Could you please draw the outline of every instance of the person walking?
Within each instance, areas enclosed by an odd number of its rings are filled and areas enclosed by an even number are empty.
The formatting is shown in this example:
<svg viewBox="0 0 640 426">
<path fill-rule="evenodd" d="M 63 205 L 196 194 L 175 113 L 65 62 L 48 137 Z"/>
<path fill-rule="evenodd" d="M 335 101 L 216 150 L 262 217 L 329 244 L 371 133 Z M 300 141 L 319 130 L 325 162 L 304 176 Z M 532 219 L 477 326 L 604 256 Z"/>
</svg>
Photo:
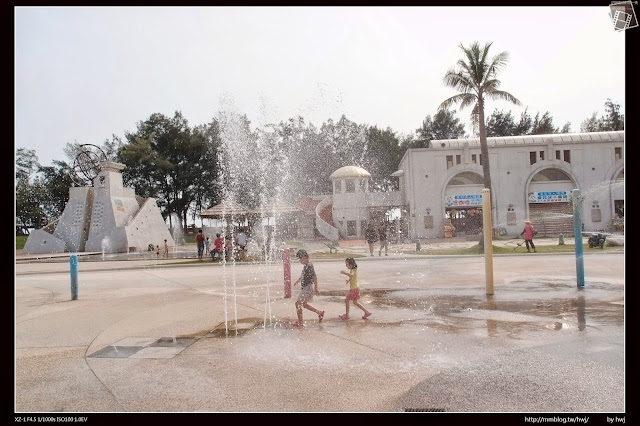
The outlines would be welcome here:
<svg viewBox="0 0 640 426">
<path fill-rule="evenodd" d="M 203 255 L 205 243 L 205 238 L 202 229 L 200 229 L 197 234 L 196 237 L 197 250 L 198 258 L 201 262 L 203 259 Z"/>
<path fill-rule="evenodd" d="M 340 315 L 339 318 L 343 320 L 349 320 L 349 315 L 350 301 L 352 301 L 354 305 L 360 308 L 364 312 L 363 319 L 366 319 L 373 314 L 365 308 L 359 301 L 360 297 L 359 286 L 357 276 L 357 263 L 353 257 L 349 257 L 345 259 L 345 264 L 348 269 L 348 271 L 341 270 L 340 273 L 348 276 L 346 283 L 350 288 L 345 299 L 345 306 L 346 310 L 345 314 Z"/>
<path fill-rule="evenodd" d="M 377 236 L 373 224 L 369 224 L 365 232 L 365 237 L 366 241 L 368 244 L 370 252 L 370 256 L 374 256 L 373 251 L 374 253 L 374 245 L 377 240 Z"/>
<path fill-rule="evenodd" d="M 294 326 L 303 326 L 303 308 L 310 310 L 318 315 L 318 322 L 321 323 L 323 319 L 325 311 L 321 311 L 308 303 L 314 300 L 313 299 L 314 294 L 319 295 L 317 276 L 313 265 L 309 260 L 309 256 L 306 250 L 301 249 L 297 251 L 296 255 L 303 267 L 300 277 L 295 281 L 294 286 L 296 286 L 299 282 L 301 286 L 301 290 L 295 304 L 297 316 L 298 319 L 291 324 Z"/>
<path fill-rule="evenodd" d="M 168 244 L 167 239 L 164 239 L 164 252 L 163 254 L 164 258 L 168 258 L 169 256 L 169 248 Z"/>
<path fill-rule="evenodd" d="M 534 249 L 532 250 L 536 253 L 536 249 L 533 241 L 533 237 L 536 233 L 535 229 L 529 219 L 524 221 L 524 229 L 520 234 L 524 239 L 528 252 L 530 252 L 530 247 Z"/>
<path fill-rule="evenodd" d="M 388 256 L 388 241 L 387 237 L 386 228 L 384 224 L 379 228 L 378 233 L 378 238 L 380 242 L 379 256 L 382 256 L 381 255 L 383 248 L 385 252 L 385 256 Z"/>
</svg>

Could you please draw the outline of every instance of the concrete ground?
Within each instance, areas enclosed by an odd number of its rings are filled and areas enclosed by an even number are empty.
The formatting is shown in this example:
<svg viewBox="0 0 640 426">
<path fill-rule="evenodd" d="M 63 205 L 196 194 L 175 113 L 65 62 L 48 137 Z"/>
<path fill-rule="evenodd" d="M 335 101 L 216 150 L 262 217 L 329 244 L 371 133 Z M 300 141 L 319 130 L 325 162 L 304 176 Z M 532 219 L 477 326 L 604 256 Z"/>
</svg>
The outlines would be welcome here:
<svg viewBox="0 0 640 426">
<path fill-rule="evenodd" d="M 319 278 L 320 294 L 311 303 L 325 313 L 322 323 L 312 311 L 304 310 L 305 327 L 293 327 L 298 286 L 292 288 L 290 298 L 284 280 L 286 269 L 280 259 L 258 263 L 194 263 L 191 247 L 174 251 L 170 260 L 157 260 L 154 256 L 93 254 L 79 256 L 76 301 L 73 297 L 69 255 L 38 258 L 17 253 L 15 267 L 15 417 L 25 421 L 30 415 L 99 419 L 113 413 L 379 413 L 429 412 L 431 419 L 453 420 L 452 414 L 508 415 L 515 424 L 555 416 L 561 419 L 589 417 L 588 424 L 610 424 L 609 418 L 625 416 L 625 250 L 585 254 L 581 260 L 572 255 L 520 254 L 494 256 L 489 265 L 483 256 L 433 256 L 401 254 L 406 247 L 392 246 L 388 256 L 358 257 L 362 302 L 374 314 L 365 321 L 359 309 L 351 304 L 349 321 L 338 319 L 345 310 L 344 260 L 314 260 L 314 254 L 329 249 L 319 242 L 306 243 Z M 364 243 L 340 249 L 367 255 Z M 302 267 L 294 259 L 290 267 L 294 282 Z M 434 241 L 430 244 L 469 245 L 477 242 Z"/>
</svg>

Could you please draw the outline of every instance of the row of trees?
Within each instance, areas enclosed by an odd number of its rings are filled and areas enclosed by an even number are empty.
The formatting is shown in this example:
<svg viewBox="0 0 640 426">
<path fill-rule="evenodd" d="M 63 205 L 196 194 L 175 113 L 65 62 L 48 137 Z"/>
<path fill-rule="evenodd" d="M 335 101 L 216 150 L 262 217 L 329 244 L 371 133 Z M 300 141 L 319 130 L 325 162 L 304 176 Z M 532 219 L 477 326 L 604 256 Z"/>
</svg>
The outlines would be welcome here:
<svg viewBox="0 0 640 426">
<path fill-rule="evenodd" d="M 475 43 L 468 49 L 462 46 L 466 60 L 458 61 L 458 69 L 449 70 L 445 78 L 445 84 L 461 92 L 444 102 L 432 118 L 428 115 L 413 135 L 399 135 L 390 128 L 383 129 L 353 122 L 343 116 L 336 122 L 327 119 L 319 128 L 299 117 L 253 130 L 246 115 L 223 111 L 206 124 L 191 126 L 179 111 L 172 118 L 157 113 L 138 123 L 135 131 L 125 133 L 124 140 L 114 135 L 111 140 L 105 140 L 100 147 L 110 160 L 124 163 L 123 179 L 126 186 L 134 187 L 139 196 L 155 198 L 163 216 L 171 226 L 185 227 L 187 223 L 194 222 L 199 212 L 226 199 L 231 199 L 253 208 L 276 197 L 291 201 L 296 197 L 331 192 L 330 172 L 345 165 L 357 165 L 371 172 L 374 190 L 395 190 L 398 182 L 390 177 L 407 149 L 429 147 L 431 140 L 465 138 L 464 126 L 449 107 L 459 103 L 461 108 L 472 106 L 472 117 L 486 158 L 486 137 L 551 133 L 558 131 L 549 112 L 531 118 L 525 110 L 516 124 L 511 112 L 494 111 L 485 124 L 484 107 L 486 98 L 505 99 L 520 104 L 515 97 L 498 89 L 497 71 L 506 64 L 506 54 L 501 54 L 491 60 L 487 56 L 490 43 L 482 47 Z M 60 216 L 68 199 L 68 188 L 77 184 L 72 180 L 73 164 L 82 144 L 67 143 L 63 151 L 68 161 L 54 161 L 52 166 L 39 165 L 35 151 L 18 148 L 16 154 L 16 225 L 21 229 L 36 228 Z M 608 100 L 605 105 L 606 115 L 598 119 L 596 114 L 582 122 L 581 131 L 621 130 L 624 119 L 619 113 L 619 106 Z M 490 170 L 488 161 L 483 163 L 486 187 L 490 188 Z M 568 132 L 571 126 L 568 122 L 560 132 Z"/>
</svg>

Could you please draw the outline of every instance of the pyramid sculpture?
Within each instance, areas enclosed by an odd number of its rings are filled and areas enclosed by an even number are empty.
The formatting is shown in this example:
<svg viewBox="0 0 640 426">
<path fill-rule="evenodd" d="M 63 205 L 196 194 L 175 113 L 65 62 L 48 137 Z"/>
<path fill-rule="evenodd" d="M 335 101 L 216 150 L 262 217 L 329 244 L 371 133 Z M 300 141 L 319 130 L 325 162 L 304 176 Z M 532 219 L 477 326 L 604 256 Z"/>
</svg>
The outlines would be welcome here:
<svg viewBox="0 0 640 426">
<path fill-rule="evenodd" d="M 94 179 L 92 187 L 70 187 L 69 200 L 60 218 L 43 228 L 31 232 L 23 249 L 23 253 L 32 254 L 75 252 L 88 252 L 119 253 L 137 251 L 146 251 L 150 245 L 163 247 L 165 238 L 171 247 L 175 244 L 154 198 L 143 198 L 135 195 L 134 189 L 124 187 L 121 172 L 125 166 L 115 162 L 106 161 L 101 163 L 100 171 Z"/>
</svg>

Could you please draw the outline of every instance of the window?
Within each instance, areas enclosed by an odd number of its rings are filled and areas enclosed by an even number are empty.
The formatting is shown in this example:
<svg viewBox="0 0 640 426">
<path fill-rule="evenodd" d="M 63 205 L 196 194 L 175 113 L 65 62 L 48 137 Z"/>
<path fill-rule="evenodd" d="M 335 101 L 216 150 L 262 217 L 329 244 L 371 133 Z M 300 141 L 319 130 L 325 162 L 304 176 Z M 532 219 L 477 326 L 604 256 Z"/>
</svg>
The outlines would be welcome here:
<svg viewBox="0 0 640 426">
<path fill-rule="evenodd" d="M 622 159 L 622 148 L 620 147 L 616 147 L 615 150 L 615 155 L 614 153 L 615 159 L 616 161 Z"/>
<path fill-rule="evenodd" d="M 540 157 L 540 160 L 543 161 L 545 157 L 544 155 L 544 151 L 540 151 L 539 153 Z"/>
<path fill-rule="evenodd" d="M 530 152 L 530 163 L 531 165 L 535 164 L 537 160 L 536 159 L 536 152 L 534 151 L 535 152 Z"/>
<path fill-rule="evenodd" d="M 350 193 L 355 192 L 355 182 L 352 180 L 347 180 L 346 183 L 346 191 L 344 192 Z"/>
<path fill-rule="evenodd" d="M 563 153 L 564 157 L 564 161 L 568 163 L 570 163 L 570 150 L 564 150 Z"/>
<path fill-rule="evenodd" d="M 447 169 L 453 167 L 453 156 L 451 155 L 447 155 L 449 156 L 446 156 L 447 165 Z"/>
<path fill-rule="evenodd" d="M 476 154 L 472 154 L 471 157 L 471 161 L 473 164 L 477 164 L 477 158 Z"/>
<path fill-rule="evenodd" d="M 361 192 L 365 192 L 366 184 L 366 179 L 363 178 L 358 181 L 359 183 L 359 191 Z"/>
<path fill-rule="evenodd" d="M 461 163 L 461 155 L 456 155 L 456 165 L 462 164 Z"/>
<path fill-rule="evenodd" d="M 334 193 L 337 194 L 341 193 L 341 181 L 336 180 L 335 182 L 334 180 Z"/>
<path fill-rule="evenodd" d="M 561 152 L 560 150 L 556 150 L 555 153 L 555 158 L 558 160 L 562 159 L 561 158 Z"/>
</svg>

